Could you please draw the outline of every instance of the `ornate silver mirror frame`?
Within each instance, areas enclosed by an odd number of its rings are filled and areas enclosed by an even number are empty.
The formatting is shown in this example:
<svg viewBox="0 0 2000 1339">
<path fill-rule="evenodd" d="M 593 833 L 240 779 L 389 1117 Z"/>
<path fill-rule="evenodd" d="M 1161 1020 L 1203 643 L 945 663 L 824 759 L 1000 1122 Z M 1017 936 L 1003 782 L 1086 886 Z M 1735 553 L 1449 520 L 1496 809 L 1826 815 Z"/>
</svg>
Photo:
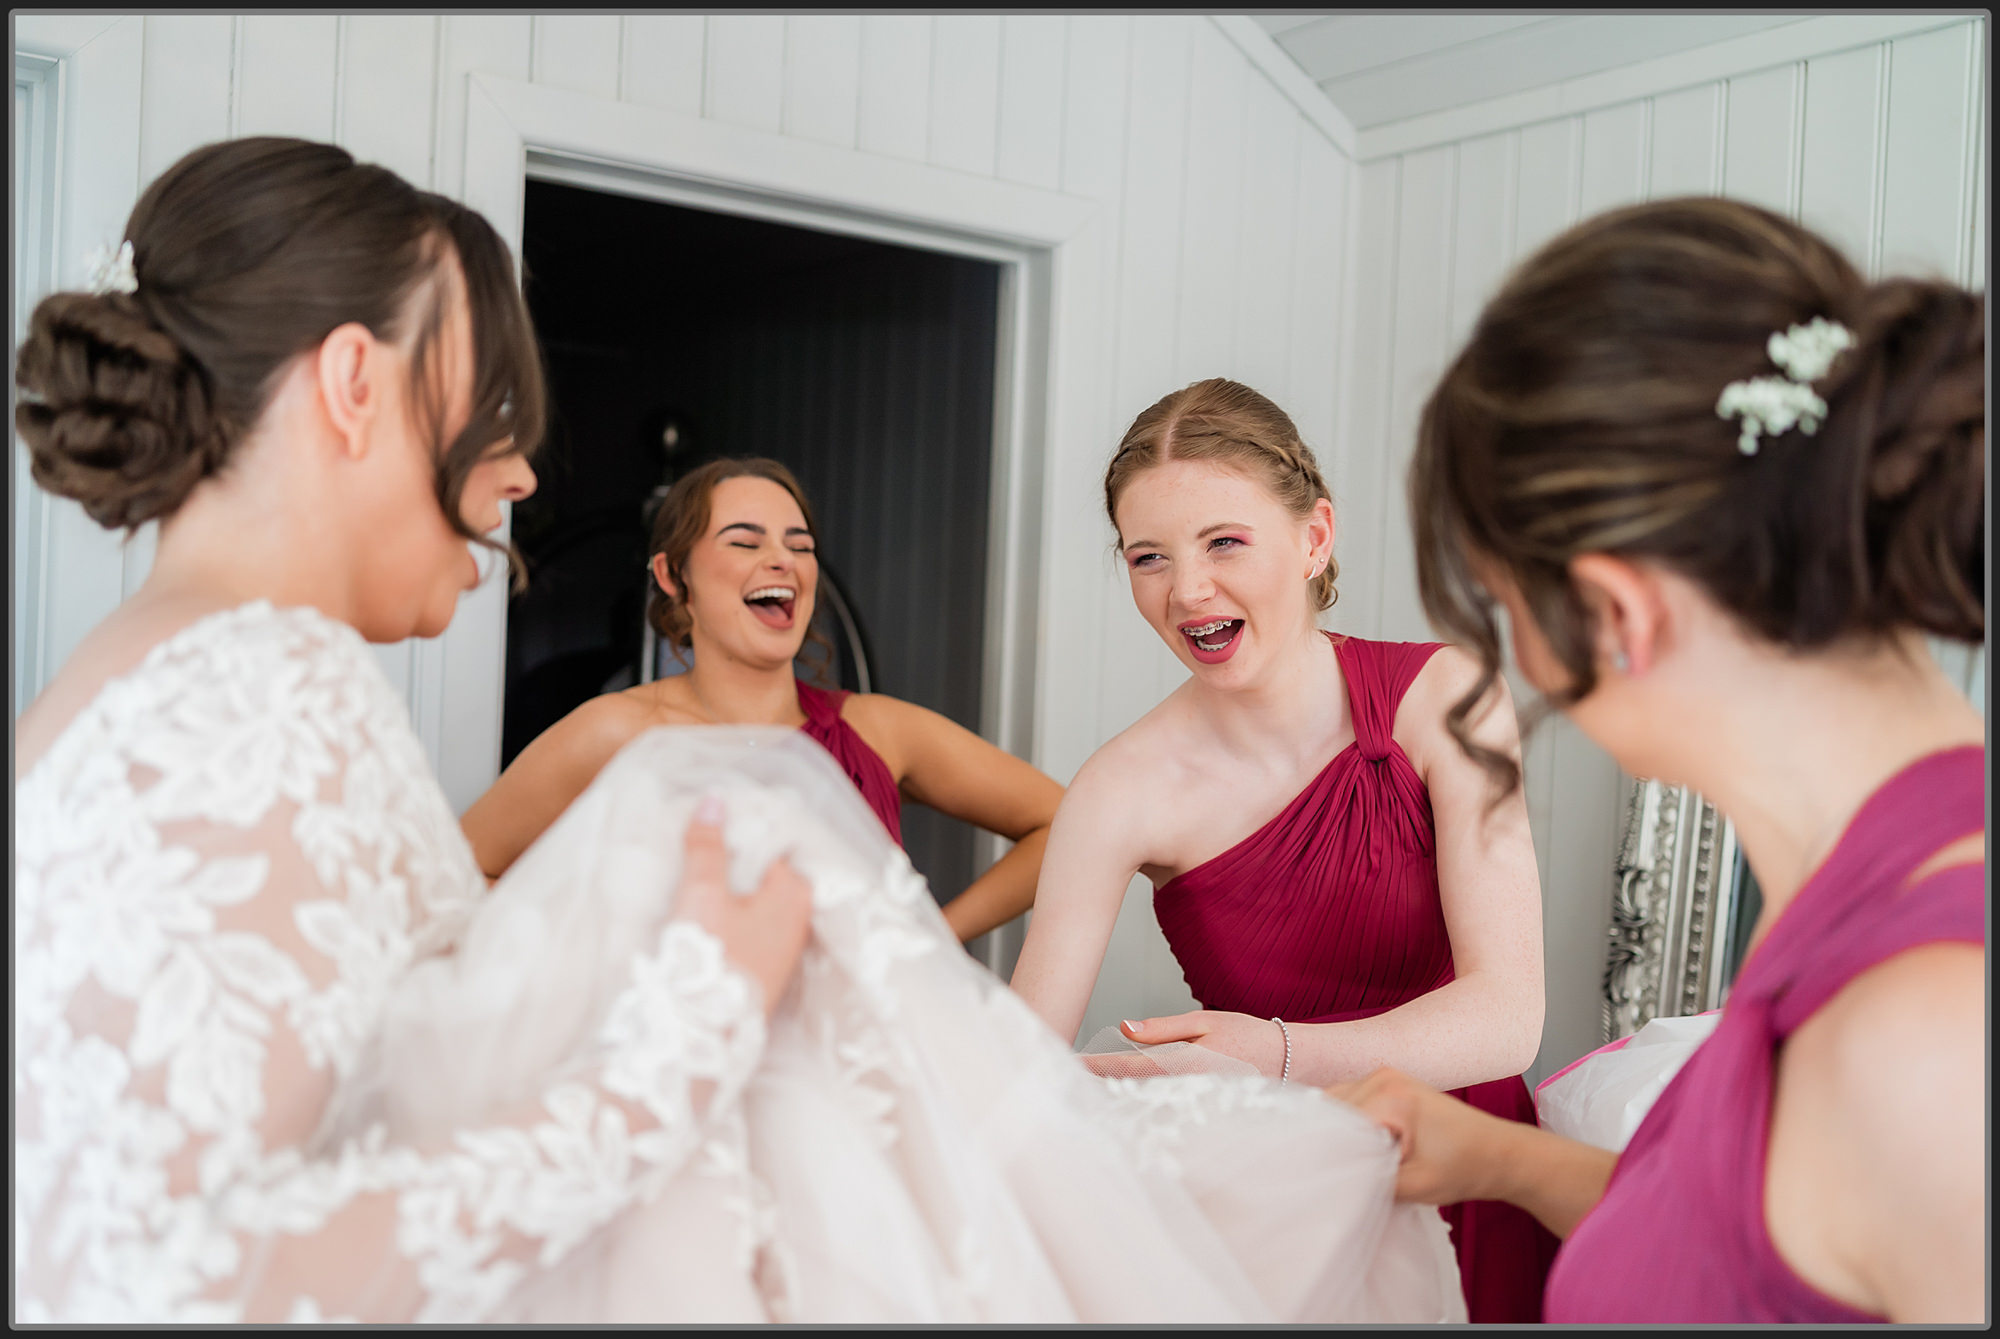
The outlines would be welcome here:
<svg viewBox="0 0 2000 1339">
<path fill-rule="evenodd" d="M 1653 1018 L 1691 1015 L 1721 1007 L 1761 901 L 1737 845 L 1733 825 L 1696 792 L 1648 779 L 1634 783 L 1617 868 L 1604 991 L 1603 1020 L 1606 1041 L 1631 1034 Z"/>
</svg>

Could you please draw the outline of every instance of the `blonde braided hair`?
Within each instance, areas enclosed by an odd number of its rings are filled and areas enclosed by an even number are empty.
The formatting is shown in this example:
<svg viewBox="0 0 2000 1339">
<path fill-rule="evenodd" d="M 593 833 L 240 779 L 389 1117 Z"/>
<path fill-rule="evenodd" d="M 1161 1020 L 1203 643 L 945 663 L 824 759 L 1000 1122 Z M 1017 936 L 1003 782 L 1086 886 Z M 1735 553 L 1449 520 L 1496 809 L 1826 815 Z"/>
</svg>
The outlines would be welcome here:
<svg viewBox="0 0 2000 1339">
<path fill-rule="evenodd" d="M 1106 509 L 1115 529 L 1117 503 L 1124 490 L 1135 477 L 1170 460 L 1208 461 L 1237 470 L 1262 483 L 1290 514 L 1302 520 L 1311 515 L 1319 498 L 1332 499 L 1316 461 L 1290 417 L 1272 401 L 1247 385 L 1214 377 L 1169 394 L 1139 414 L 1127 430 L 1109 464 L 1104 484 Z M 1330 554 L 1325 568 L 1310 580 L 1315 609 L 1326 610 L 1337 600 L 1338 563 Z"/>
</svg>

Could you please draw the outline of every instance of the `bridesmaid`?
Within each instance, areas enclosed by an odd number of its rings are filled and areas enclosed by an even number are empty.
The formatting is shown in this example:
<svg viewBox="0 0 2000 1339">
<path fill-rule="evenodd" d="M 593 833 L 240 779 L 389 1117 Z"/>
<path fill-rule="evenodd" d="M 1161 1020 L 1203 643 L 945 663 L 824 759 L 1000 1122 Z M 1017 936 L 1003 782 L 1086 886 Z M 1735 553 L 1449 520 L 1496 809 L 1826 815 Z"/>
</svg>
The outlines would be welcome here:
<svg viewBox="0 0 2000 1339">
<path fill-rule="evenodd" d="M 662 502 L 654 523 L 650 563 L 656 587 L 648 618 L 675 653 L 694 652 L 690 671 L 589 700 L 528 745 L 487 792 L 463 816 L 462 825 L 487 876 L 496 878 L 559 816 L 619 749 L 646 728 L 678 724 L 780 724 L 800 727 L 839 761 L 889 832 L 900 843 L 900 804 L 905 797 L 1012 840 L 1013 848 L 943 909 L 962 943 L 1018 917 L 1031 904 L 1048 828 L 1063 792 L 1051 778 L 938 713 L 889 696 L 822 690 L 795 677 L 793 667 L 811 627 L 817 583 L 817 534 L 803 490 L 785 465 L 761 457 L 711 461 L 678 480 Z"/>
<path fill-rule="evenodd" d="M 1985 722 L 1931 658 L 1923 633 L 1974 643 L 1985 638 L 1985 299 L 1943 281 L 1867 280 L 1825 240 L 1770 212 L 1721 199 L 1684 199 L 1624 209 L 1583 223 L 1530 259 L 1491 302 L 1425 408 L 1411 479 L 1420 584 L 1433 619 L 1478 650 L 1482 690 L 1499 681 L 1495 601 L 1506 609 L 1521 671 L 1629 771 L 1698 789 L 1733 820 L 1764 905 L 1716 1030 L 1668 1085 L 1621 1154 L 1493 1120 L 1391 1069 L 1339 1091 L 1400 1135 L 1405 1199 L 1494 1195 L 1529 1208 L 1566 1239 L 1547 1288 L 1548 1319 L 1576 1323 L 1976 1323 L 1987 1317 Z M 1518 782 L 1512 761 L 1489 757 L 1503 789 Z"/>
<path fill-rule="evenodd" d="M 1077 1033 L 1128 883 L 1136 872 L 1152 881 L 1157 919 L 1202 1010 L 1124 1024 L 1135 1042 L 1193 1041 L 1295 1082 L 1329 1084 L 1392 1063 L 1509 1120 L 1534 1122 L 1533 1102 L 1520 1076 L 1538 1050 L 1543 1013 L 1538 875 L 1522 797 L 1489 806 L 1482 773 L 1444 729 L 1445 708 L 1475 682 L 1471 659 L 1448 646 L 1372 642 L 1320 632 L 1314 618 L 1334 600 L 1334 512 L 1313 458 L 1287 414 L 1251 388 L 1217 378 L 1171 393 L 1136 418 L 1106 473 L 1106 499 L 1139 611 L 1191 672 L 1183 686 L 1084 763 L 1057 818 L 1014 988 L 1066 1039 Z M 1448 1206 L 1472 1321 L 1534 1321 L 1554 1240 L 1526 1213 L 1501 1203 Z M 1504 699 L 1481 719 L 1477 738 L 1502 755 L 1516 751 L 1514 716 Z"/>
</svg>

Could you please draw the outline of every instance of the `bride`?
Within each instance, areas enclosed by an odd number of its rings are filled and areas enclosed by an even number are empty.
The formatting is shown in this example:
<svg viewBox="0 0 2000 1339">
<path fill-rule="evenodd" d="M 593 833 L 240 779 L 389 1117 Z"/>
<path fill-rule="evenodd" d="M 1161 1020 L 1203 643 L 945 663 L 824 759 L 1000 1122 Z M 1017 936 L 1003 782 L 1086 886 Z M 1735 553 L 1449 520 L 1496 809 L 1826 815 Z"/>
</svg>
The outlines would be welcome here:
<svg viewBox="0 0 2000 1339">
<path fill-rule="evenodd" d="M 919 879 L 828 756 L 793 731 L 697 726 L 640 735 L 490 891 L 367 644 L 442 632 L 507 501 L 529 494 L 544 402 L 531 330 L 504 245 L 478 215 L 327 145 L 260 137 L 197 149 L 150 186 L 90 288 L 43 301 L 18 355 L 19 427 L 39 482 L 111 528 L 163 523 L 145 586 L 89 636 L 16 725 L 15 1319 L 26 1322 L 519 1321 L 1434 1321 L 1463 1318 L 1450 1250 L 1435 1210 L 1393 1204 L 1394 1142 L 1356 1111 L 1319 1093 L 1225 1073 L 1101 1079 L 960 949 Z"/>
</svg>

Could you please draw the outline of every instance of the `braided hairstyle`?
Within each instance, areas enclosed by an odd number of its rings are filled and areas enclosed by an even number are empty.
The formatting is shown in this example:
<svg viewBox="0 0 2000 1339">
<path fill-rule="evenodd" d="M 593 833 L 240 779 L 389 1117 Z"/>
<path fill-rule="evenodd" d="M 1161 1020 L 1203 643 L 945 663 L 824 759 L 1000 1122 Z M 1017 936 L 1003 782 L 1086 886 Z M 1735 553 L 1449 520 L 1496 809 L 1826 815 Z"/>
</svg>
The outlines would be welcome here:
<svg viewBox="0 0 2000 1339">
<path fill-rule="evenodd" d="M 137 288 L 130 292 L 57 292 L 37 304 L 17 356 L 17 430 L 29 449 L 33 480 L 51 493 L 74 499 L 103 527 L 131 529 L 172 515 L 202 481 L 219 473 L 263 413 L 288 364 L 344 323 L 359 322 L 385 342 L 409 338 L 417 414 L 434 441 L 434 486 L 446 519 L 463 538 L 505 552 L 518 580 L 515 555 L 473 530 L 459 513 L 460 496 L 471 471 L 498 448 L 531 455 L 542 434 L 545 398 L 540 356 L 506 245 L 481 216 L 447 197 L 415 188 L 384 167 L 359 162 L 337 146 L 281 137 L 248 137 L 203 146 L 183 157 L 146 188 L 126 224 Z M 462 272 L 474 341 L 471 415 L 451 441 L 444 440 L 439 366 L 443 267 L 455 255 Z"/>
<path fill-rule="evenodd" d="M 1332 500 L 1315 459 L 1288 415 L 1273 402 L 1250 387 L 1225 379 L 1212 377 L 1169 394 L 1139 414 L 1125 434 L 1108 467 L 1104 483 L 1106 512 L 1116 528 L 1118 498 L 1135 477 L 1170 460 L 1204 461 L 1223 465 L 1261 482 L 1292 516 L 1302 521 L 1311 515 L 1318 499 Z M 1314 609 L 1323 611 L 1335 603 L 1338 563 L 1330 557 L 1324 570 L 1310 580 Z"/>
<path fill-rule="evenodd" d="M 1973 643 L 1984 639 L 1984 296 L 1935 279 L 1868 280 L 1827 240 L 1774 213 L 1728 199 L 1691 197 L 1622 208 L 1582 222 L 1525 261 L 1489 303 L 1423 410 L 1409 482 L 1420 591 L 1430 619 L 1483 663 L 1480 683 L 1447 716 L 1454 735 L 1506 791 L 1518 781 L 1517 767 L 1469 742 L 1463 724 L 1498 676 L 1499 641 L 1492 601 L 1473 568 L 1498 570 L 1515 585 L 1570 681 L 1547 698 L 1550 708 L 1572 704 L 1596 687 L 1591 614 L 1567 573 L 1571 559 L 1593 551 L 1654 561 L 1695 582 L 1750 635 L 1796 653 L 1883 639 L 1908 628 Z M 1820 316 L 1849 328 L 1855 341 L 1811 385 L 1829 409 L 1817 431 L 1766 434 L 1754 455 L 1738 450 L 1739 423 L 1717 416 L 1717 400 L 1730 382 L 1775 374 L 1768 339 Z"/>
</svg>

